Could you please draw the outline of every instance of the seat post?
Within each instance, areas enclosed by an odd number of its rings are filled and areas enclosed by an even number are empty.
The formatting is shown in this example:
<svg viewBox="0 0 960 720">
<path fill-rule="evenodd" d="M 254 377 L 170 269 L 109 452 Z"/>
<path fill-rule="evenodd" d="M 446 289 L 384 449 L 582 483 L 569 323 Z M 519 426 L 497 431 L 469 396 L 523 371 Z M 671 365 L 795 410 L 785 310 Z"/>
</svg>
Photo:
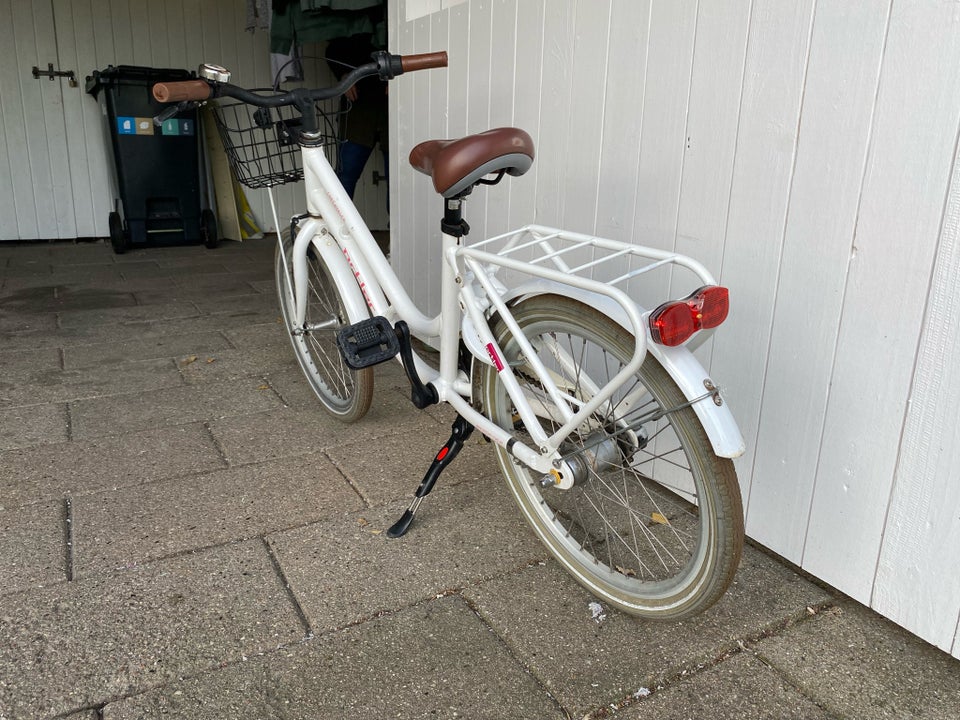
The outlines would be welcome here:
<svg viewBox="0 0 960 720">
<path fill-rule="evenodd" d="M 445 198 L 445 209 L 444 216 L 441 222 L 441 229 L 443 233 L 458 238 L 458 239 L 469 233 L 469 226 L 463 219 L 462 215 L 463 195 L 458 195 L 457 197 Z"/>
<path fill-rule="evenodd" d="M 460 245 L 462 237 L 469 232 L 469 227 L 462 217 L 462 196 L 445 199 L 445 213 L 441 223 L 442 237 L 441 294 L 442 322 L 440 344 L 440 373 L 443 384 L 441 395 L 451 390 L 447 384 L 454 382 L 458 374 L 459 360 L 459 340 L 461 317 L 458 299 L 460 288 L 456 269 L 448 264 L 449 255 Z"/>
</svg>

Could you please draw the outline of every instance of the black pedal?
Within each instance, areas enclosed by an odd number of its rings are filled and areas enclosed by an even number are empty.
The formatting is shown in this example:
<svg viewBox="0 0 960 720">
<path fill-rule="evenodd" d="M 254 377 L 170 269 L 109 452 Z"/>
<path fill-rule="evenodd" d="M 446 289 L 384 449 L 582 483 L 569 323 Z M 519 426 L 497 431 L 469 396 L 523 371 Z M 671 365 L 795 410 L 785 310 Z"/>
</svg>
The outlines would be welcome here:
<svg viewBox="0 0 960 720">
<path fill-rule="evenodd" d="M 384 362 L 396 356 L 400 348 L 396 333 L 387 319 L 380 315 L 343 328 L 337 334 L 337 344 L 346 363 L 353 369 L 360 369 Z"/>
</svg>

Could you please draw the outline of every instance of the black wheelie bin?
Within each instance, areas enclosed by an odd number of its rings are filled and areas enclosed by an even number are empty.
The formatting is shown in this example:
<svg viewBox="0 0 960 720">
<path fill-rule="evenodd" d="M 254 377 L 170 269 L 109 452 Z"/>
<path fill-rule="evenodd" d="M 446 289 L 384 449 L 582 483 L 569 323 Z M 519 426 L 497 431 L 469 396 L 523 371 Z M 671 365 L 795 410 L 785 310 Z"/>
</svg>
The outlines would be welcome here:
<svg viewBox="0 0 960 720">
<path fill-rule="evenodd" d="M 165 69 L 120 65 L 93 72 L 86 80 L 86 91 L 95 98 L 103 90 L 103 100 L 113 154 L 118 196 L 109 217 L 110 241 L 118 254 L 140 244 L 169 244 L 202 242 L 209 248 L 217 247 L 218 240 L 215 214 L 208 208 L 201 208 L 205 175 L 200 153 L 200 132 L 197 109 L 186 109 L 157 125 L 153 120 L 169 106 L 154 101 L 151 92 L 154 83 L 194 79 L 196 74 L 180 69 Z"/>
</svg>

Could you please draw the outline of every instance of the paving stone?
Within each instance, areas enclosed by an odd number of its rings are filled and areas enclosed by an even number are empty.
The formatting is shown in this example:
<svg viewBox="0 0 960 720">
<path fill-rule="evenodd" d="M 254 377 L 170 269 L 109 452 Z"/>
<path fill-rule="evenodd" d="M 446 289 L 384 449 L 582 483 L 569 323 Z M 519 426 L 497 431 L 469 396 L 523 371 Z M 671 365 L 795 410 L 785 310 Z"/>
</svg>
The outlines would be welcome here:
<svg viewBox="0 0 960 720">
<path fill-rule="evenodd" d="M 622 701 L 642 687 L 652 687 L 684 670 L 711 663 L 738 645 L 738 640 L 754 637 L 806 612 L 806 607 L 830 600 L 830 595 L 760 553 L 748 548 L 733 585 L 714 608 L 682 622 L 661 623 L 641 620 L 608 608 L 604 621 L 597 623 L 589 606 L 595 600 L 552 560 L 546 566 L 533 568 L 465 590 L 464 595 L 550 691 L 554 692 L 573 717 L 581 717 L 591 709 Z"/>
<path fill-rule="evenodd" d="M 59 324 L 61 328 L 86 328 L 100 325 L 164 320 L 197 317 L 200 313 L 194 303 L 182 302 L 174 302 L 147 306 L 135 306 L 89 310 L 64 310 L 59 313 Z"/>
<path fill-rule="evenodd" d="M 128 566 L 198 548 L 251 538 L 313 522 L 331 514 L 360 509 L 363 505 L 360 498 L 331 463 L 323 455 L 310 455 L 294 459 L 229 469 L 75 498 L 73 502 L 74 577 Z"/>
<path fill-rule="evenodd" d="M 326 452 L 341 471 L 373 506 L 401 498 L 411 498 L 433 459 L 449 437 L 449 429 L 438 424 L 433 438 L 426 437 L 413 443 L 407 434 L 388 435 L 377 440 L 376 452 L 371 452 L 370 443 L 363 441 L 330 447 Z M 445 487 L 492 476 L 499 477 L 499 468 L 492 445 L 486 442 L 478 433 L 474 433 L 451 464 L 445 469 L 438 482 Z M 508 492 L 506 484 L 501 482 L 503 492 Z"/>
<path fill-rule="evenodd" d="M 106 706 L 103 720 L 136 720 L 159 717 L 188 720 L 220 720 L 224 718 L 256 718 L 264 720 L 313 720 L 351 718 L 488 718 L 548 720 L 565 716 L 458 598 L 445 598 L 330 636 L 315 639 L 283 653 L 260 658 Z"/>
<path fill-rule="evenodd" d="M 0 350 L 0 366 L 3 370 L 0 376 L 0 399 L 4 398 L 12 387 L 35 380 L 39 375 L 53 371 L 57 372 L 61 370 L 61 359 L 59 349 L 50 347 L 27 350 Z"/>
<path fill-rule="evenodd" d="M 35 313 L 54 312 L 65 309 L 94 309 L 127 306 L 138 304 L 133 294 L 127 289 L 107 286 L 103 283 L 98 283 L 92 288 L 60 286 L 51 283 L 39 284 L 19 279 L 12 279 L 5 282 L 3 303 L 9 310 L 20 311 L 28 310 Z"/>
<path fill-rule="evenodd" d="M 278 302 L 274 293 L 265 293 L 257 292 L 252 294 L 233 296 L 226 302 L 218 298 L 209 298 L 197 299 L 194 303 L 201 313 L 213 315 L 233 314 L 260 315 L 269 316 L 271 322 L 277 322 L 280 317 Z"/>
<path fill-rule="evenodd" d="M 94 707 L 115 699 L 169 683 L 176 678 L 214 668 L 302 639 L 303 627 L 261 541 L 254 541 L 167 560 L 127 571 L 0 597 L 0 715 L 9 718 L 39 718 Z"/>
<path fill-rule="evenodd" d="M 205 292 L 209 298 L 211 294 L 224 292 L 234 295 L 247 295 L 254 291 L 249 282 L 255 280 L 265 280 L 271 278 L 272 269 L 259 269 L 254 264 L 240 272 L 220 273 L 215 273 L 177 277 L 172 278 L 174 283 L 180 287 L 189 288 L 194 292 Z"/>
<path fill-rule="evenodd" d="M 153 281 L 152 286 L 148 280 L 140 280 L 140 287 L 133 290 L 137 303 L 143 305 L 161 304 L 169 302 L 190 302 L 197 301 L 214 296 L 220 297 L 224 302 L 228 302 L 230 298 L 237 296 L 245 296 L 256 291 L 252 284 L 242 277 L 236 277 L 232 274 L 222 275 L 218 274 L 216 282 L 206 281 L 202 286 L 184 281 L 183 285 L 170 286 L 170 281 L 166 279 L 157 279 Z"/>
<path fill-rule="evenodd" d="M 63 442 L 0 452 L 0 477 L 9 481 L 0 483 L 0 510 L 68 496 L 76 496 L 109 488 L 115 489 L 168 478 L 222 468 L 226 464 L 206 429 L 199 423 L 158 428 L 117 436 L 107 436 L 79 442 Z"/>
<path fill-rule="evenodd" d="M 329 417 L 312 394 L 306 397 L 301 389 L 297 395 L 297 408 L 290 407 L 275 411 L 263 416 L 240 416 L 213 422 L 210 427 L 231 464 L 244 464 L 332 448 L 347 442 L 365 442 L 369 444 L 371 454 L 378 454 L 377 445 L 381 438 L 391 435 L 404 434 L 414 443 L 423 443 L 424 453 L 428 456 L 436 451 L 449 434 L 448 429 L 436 422 L 430 415 L 417 411 L 408 400 L 395 393 L 375 394 L 373 406 L 367 416 L 355 423 L 345 424 Z M 277 390 L 287 402 L 291 396 L 281 385 Z M 270 383 L 276 382 L 277 376 L 271 374 Z"/>
<path fill-rule="evenodd" d="M 266 295 L 269 295 L 275 298 L 276 286 L 274 279 L 269 280 L 265 279 L 263 280 L 253 280 L 248 283 L 256 292 Z"/>
<path fill-rule="evenodd" d="M 101 264 L 75 264 L 69 267 L 54 265 L 51 275 L 52 282 L 49 284 L 62 285 L 72 289 L 84 289 L 110 283 L 122 282 L 124 278 L 120 266 L 112 263 Z"/>
<path fill-rule="evenodd" d="M 268 346 L 279 345 L 286 348 L 293 357 L 293 349 L 287 336 L 285 328 L 279 316 L 274 312 L 269 322 L 263 322 L 229 330 L 227 334 L 234 346 L 239 349 L 260 348 Z"/>
<path fill-rule="evenodd" d="M 217 334 L 226 327 L 249 320 L 233 318 L 229 315 L 159 318 L 149 321 L 137 321 L 133 316 L 128 320 L 115 321 L 105 317 L 103 322 L 93 322 L 89 324 L 78 322 L 67 327 L 56 327 L 56 314 L 48 314 L 54 325 L 43 332 L 33 331 L 6 334 L 4 350 L 20 352 L 46 348 L 56 348 L 103 343 L 131 343 L 134 348 L 140 344 L 149 343 L 158 339 L 173 338 L 183 335 L 204 333 Z M 150 306 L 137 306 L 137 314 L 149 314 Z M 99 315 L 101 311 L 89 311 Z"/>
<path fill-rule="evenodd" d="M 279 398 L 266 384 L 255 378 L 246 378 L 237 381 L 205 384 L 78 401 L 70 404 L 73 438 L 86 439 L 103 435 L 133 432 L 163 425 L 178 425 L 217 418 L 234 417 L 262 413 L 282 406 Z"/>
<path fill-rule="evenodd" d="M 101 365 L 116 365 L 126 361 L 149 360 L 160 358 L 175 358 L 189 354 L 208 354 L 232 346 L 222 334 L 214 332 L 142 336 L 127 342 L 115 342 L 84 345 L 71 345 L 64 348 L 63 352 L 65 369 L 85 368 Z"/>
<path fill-rule="evenodd" d="M 51 263 L 61 266 L 116 263 L 116 258 L 123 257 L 115 254 L 110 244 L 105 240 L 99 240 L 87 241 L 78 241 L 56 242 L 47 244 L 48 251 L 46 255 Z M 33 245 L 29 251 L 34 252 Z"/>
<path fill-rule="evenodd" d="M 322 407 L 319 400 L 308 383 L 298 363 L 293 350 L 288 342 L 284 342 L 282 346 L 283 351 L 290 360 L 290 365 L 281 371 L 271 373 L 270 380 L 272 385 L 288 406 L 301 410 L 314 411 Z M 422 413 L 413 406 L 410 400 L 409 384 L 404 375 L 403 384 L 394 384 L 381 382 L 379 373 L 374 379 L 374 391 L 370 414 L 356 423 L 357 427 L 380 415 L 382 411 L 395 412 L 398 418 L 413 418 L 420 414 L 427 414 L 435 418 L 435 414 L 430 412 Z M 268 346 L 276 350 L 275 345 Z"/>
<path fill-rule="evenodd" d="M 25 335 L 54 332 L 57 328 L 57 318 L 55 313 L 32 313 L 24 309 L 14 312 L 4 307 L 4 298 L 0 294 L 0 343 L 5 348 L 11 347 L 13 338 L 18 335 Z"/>
<path fill-rule="evenodd" d="M 960 717 L 960 662 L 858 604 L 847 602 L 757 645 L 756 654 L 828 710 L 839 717 L 861 720 L 899 719 L 950 720 Z"/>
<path fill-rule="evenodd" d="M 228 272 L 222 263 L 205 261 L 196 261 L 190 262 L 183 259 L 173 261 L 161 262 L 157 260 L 149 260 L 137 263 L 125 263 L 121 268 L 123 279 L 130 281 L 136 281 L 146 279 L 162 278 L 170 280 L 190 276 L 215 273 L 221 274 Z"/>
<path fill-rule="evenodd" d="M 740 653 L 716 665 L 644 698 L 643 693 L 651 688 L 637 689 L 638 700 L 615 715 L 623 720 L 688 720 L 703 718 L 734 718 L 741 720 L 832 720 L 832 716 L 786 682 L 773 670 L 747 653 Z"/>
<path fill-rule="evenodd" d="M 273 379 L 279 373 L 300 372 L 290 348 L 273 344 L 259 348 L 249 348 L 244 350 L 224 349 L 214 352 L 182 356 L 177 359 L 177 366 L 185 382 L 193 384 L 232 380 L 250 376 L 267 377 L 272 387 L 277 390 Z"/>
<path fill-rule="evenodd" d="M 68 438 L 68 417 L 66 407 L 62 404 L 42 404 L 0 410 L 0 452 L 7 450 L 43 444 L 65 442 Z"/>
<path fill-rule="evenodd" d="M 36 259 L 24 259 L 17 261 L 10 261 L 7 267 L 4 268 L 4 276 L 8 279 L 17 279 L 43 277 L 49 278 L 53 271 L 49 258 L 38 258 Z"/>
<path fill-rule="evenodd" d="M 0 407 L 12 407 L 40 403 L 63 402 L 182 386 L 184 382 L 172 358 L 114 363 L 102 362 L 79 369 L 41 368 L 33 369 L 29 376 L 11 383 L 0 381 Z"/>
<path fill-rule="evenodd" d="M 0 595 L 16 592 L 40 585 L 67 580 L 66 569 L 65 509 L 62 502 L 45 504 L 9 511 L 0 511 L 0 575 L 3 579 L 0 589 Z"/>
<path fill-rule="evenodd" d="M 493 478 L 433 492 L 423 504 L 409 533 L 400 539 L 388 539 L 384 532 L 399 518 L 408 503 L 396 503 L 274 535 L 268 538 L 291 586 L 315 632 L 343 627 L 506 572 L 542 559 L 546 552 L 525 525 L 511 498 Z"/>
</svg>

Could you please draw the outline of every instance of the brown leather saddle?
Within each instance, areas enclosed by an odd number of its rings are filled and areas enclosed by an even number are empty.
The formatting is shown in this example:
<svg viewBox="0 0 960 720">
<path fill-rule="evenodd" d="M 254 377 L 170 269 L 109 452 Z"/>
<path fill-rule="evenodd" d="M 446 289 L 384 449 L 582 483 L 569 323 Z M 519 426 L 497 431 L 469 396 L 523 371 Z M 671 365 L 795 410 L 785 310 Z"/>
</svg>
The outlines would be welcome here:
<svg viewBox="0 0 960 720">
<path fill-rule="evenodd" d="M 409 162 L 417 170 L 431 177 L 436 191 L 446 199 L 468 194 L 477 183 L 490 182 L 483 179 L 487 176 L 496 175 L 495 182 L 505 174 L 519 177 L 531 167 L 534 157 L 534 144 L 528 133 L 518 128 L 504 127 L 451 140 L 429 140 L 415 146 L 410 153 Z"/>
</svg>

